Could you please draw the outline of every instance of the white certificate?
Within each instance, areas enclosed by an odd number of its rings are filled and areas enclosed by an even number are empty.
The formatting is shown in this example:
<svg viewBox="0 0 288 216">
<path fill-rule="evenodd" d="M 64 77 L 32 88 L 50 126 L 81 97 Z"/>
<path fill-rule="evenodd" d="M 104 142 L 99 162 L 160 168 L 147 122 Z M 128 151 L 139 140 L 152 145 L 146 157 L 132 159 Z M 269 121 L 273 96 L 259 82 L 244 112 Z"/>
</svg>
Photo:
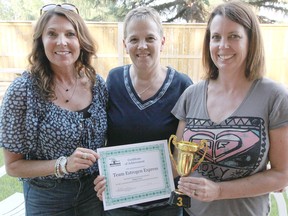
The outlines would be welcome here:
<svg viewBox="0 0 288 216">
<path fill-rule="evenodd" d="M 100 174 L 106 177 L 106 188 L 103 194 L 103 198 L 104 210 L 107 210 L 137 204 L 170 197 L 171 192 L 175 189 L 168 149 L 167 140 L 161 140 L 157 141 L 124 145 L 112 147 L 97 148 L 97 151 L 100 155 L 98 162 Z"/>
</svg>

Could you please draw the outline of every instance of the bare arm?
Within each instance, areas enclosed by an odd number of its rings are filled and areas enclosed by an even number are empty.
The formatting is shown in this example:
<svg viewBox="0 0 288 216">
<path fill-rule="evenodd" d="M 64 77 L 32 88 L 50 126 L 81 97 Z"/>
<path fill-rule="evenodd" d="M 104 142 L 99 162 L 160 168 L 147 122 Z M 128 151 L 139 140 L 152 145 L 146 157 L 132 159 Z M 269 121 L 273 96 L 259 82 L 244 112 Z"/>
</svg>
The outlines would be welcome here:
<svg viewBox="0 0 288 216">
<path fill-rule="evenodd" d="M 14 177 L 24 177 L 22 178 L 30 177 L 45 176 L 54 174 L 54 165 L 56 161 L 57 160 L 51 161 L 33 161 L 25 160 L 24 155 L 20 154 L 16 154 L 8 151 L 9 150 L 3 149 L 4 156 L 5 160 L 5 166 L 7 174 Z"/>
<path fill-rule="evenodd" d="M 6 149 L 3 149 L 5 161 L 5 166 L 7 174 L 14 177 L 29 178 L 37 177 L 42 176 L 55 175 L 55 164 L 56 160 L 26 160 L 22 154 L 16 154 L 11 152 Z M 86 169 L 93 165 L 99 157 L 97 153 L 90 149 L 82 148 L 77 148 L 73 153 L 68 159 L 66 168 L 68 172 L 76 172 L 81 169 Z M 87 153 L 87 159 L 83 159 L 83 153 Z"/>
</svg>

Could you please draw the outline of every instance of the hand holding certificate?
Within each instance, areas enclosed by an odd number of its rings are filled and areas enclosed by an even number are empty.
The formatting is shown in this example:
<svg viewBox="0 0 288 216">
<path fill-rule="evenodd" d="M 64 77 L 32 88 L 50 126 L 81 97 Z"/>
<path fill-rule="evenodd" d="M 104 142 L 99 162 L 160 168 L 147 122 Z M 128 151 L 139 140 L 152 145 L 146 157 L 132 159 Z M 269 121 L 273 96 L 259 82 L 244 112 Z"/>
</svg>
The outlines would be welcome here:
<svg viewBox="0 0 288 216">
<path fill-rule="evenodd" d="M 100 158 L 98 161 L 100 174 L 106 176 L 106 187 L 103 198 L 104 210 L 107 210 L 132 205 L 169 197 L 171 192 L 175 189 L 169 156 L 167 142 L 166 140 L 161 140 L 159 141 L 147 142 L 143 143 L 124 145 L 113 147 L 100 148 L 96 150 L 100 154 Z"/>
</svg>

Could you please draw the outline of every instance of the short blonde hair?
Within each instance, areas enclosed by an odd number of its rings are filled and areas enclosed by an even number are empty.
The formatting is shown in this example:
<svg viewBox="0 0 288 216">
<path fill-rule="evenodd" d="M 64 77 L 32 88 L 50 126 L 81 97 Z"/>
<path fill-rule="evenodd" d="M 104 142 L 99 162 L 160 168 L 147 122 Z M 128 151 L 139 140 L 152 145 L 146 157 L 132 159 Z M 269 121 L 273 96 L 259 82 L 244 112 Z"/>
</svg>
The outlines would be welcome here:
<svg viewBox="0 0 288 216">
<path fill-rule="evenodd" d="M 155 22 L 159 29 L 159 33 L 162 38 L 163 34 L 163 29 L 160 16 L 158 12 L 153 8 L 144 6 L 143 6 L 130 10 L 125 17 L 124 22 L 124 38 L 128 37 L 127 36 L 127 28 L 128 24 L 131 20 L 138 19 L 143 19 L 152 18 Z"/>
</svg>

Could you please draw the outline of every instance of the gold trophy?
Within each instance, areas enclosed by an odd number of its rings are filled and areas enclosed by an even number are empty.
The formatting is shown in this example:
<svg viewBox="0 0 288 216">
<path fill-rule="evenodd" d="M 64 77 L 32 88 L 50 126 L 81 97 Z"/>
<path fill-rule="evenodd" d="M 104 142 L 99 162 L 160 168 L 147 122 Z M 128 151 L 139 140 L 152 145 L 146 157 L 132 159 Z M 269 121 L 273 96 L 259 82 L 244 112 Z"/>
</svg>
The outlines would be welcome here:
<svg viewBox="0 0 288 216">
<path fill-rule="evenodd" d="M 194 142 L 182 141 L 177 142 L 177 138 L 175 135 L 171 135 L 169 139 L 169 151 L 172 162 L 174 167 L 177 171 L 180 176 L 187 176 L 192 172 L 194 172 L 203 161 L 208 148 L 206 140 L 201 140 L 199 144 Z M 169 204 L 172 205 L 176 205 L 180 207 L 190 208 L 191 206 L 190 201 L 190 197 L 184 194 L 177 189 L 173 191 L 172 190 L 169 200 Z M 171 143 L 173 144 L 178 151 L 177 161 L 177 165 L 171 152 Z M 195 159 L 195 155 L 199 150 L 204 148 L 205 146 L 205 150 L 202 157 L 198 160 L 198 163 Z"/>
</svg>

